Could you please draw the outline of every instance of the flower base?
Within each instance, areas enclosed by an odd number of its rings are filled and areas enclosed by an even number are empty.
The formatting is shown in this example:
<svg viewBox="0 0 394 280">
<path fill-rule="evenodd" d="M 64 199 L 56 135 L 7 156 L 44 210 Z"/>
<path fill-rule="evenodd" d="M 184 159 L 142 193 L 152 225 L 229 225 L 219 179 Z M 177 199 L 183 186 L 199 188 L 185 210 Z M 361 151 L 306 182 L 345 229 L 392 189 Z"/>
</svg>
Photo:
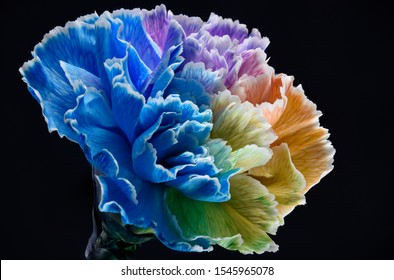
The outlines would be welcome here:
<svg viewBox="0 0 394 280">
<path fill-rule="evenodd" d="M 98 208 L 101 196 L 101 191 L 100 186 L 95 177 L 95 171 L 93 171 L 94 189 L 94 207 L 92 212 L 93 220 L 93 231 L 91 236 L 89 239 L 85 252 L 85 257 L 88 259 L 136 259 L 136 249 L 141 246 L 141 244 L 154 238 L 154 234 L 148 230 L 140 229 L 130 225 L 123 224 L 119 215 L 118 214 L 101 212 Z"/>
</svg>

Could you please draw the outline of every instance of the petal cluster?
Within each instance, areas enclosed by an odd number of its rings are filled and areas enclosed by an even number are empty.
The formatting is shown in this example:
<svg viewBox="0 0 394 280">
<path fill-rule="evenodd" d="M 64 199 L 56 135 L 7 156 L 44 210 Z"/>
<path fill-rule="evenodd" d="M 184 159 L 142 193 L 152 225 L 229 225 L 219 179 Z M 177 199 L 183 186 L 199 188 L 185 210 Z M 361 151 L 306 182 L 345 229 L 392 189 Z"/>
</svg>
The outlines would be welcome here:
<svg viewBox="0 0 394 280">
<path fill-rule="evenodd" d="M 162 5 L 150 11 L 138 9 L 87 15 L 49 32 L 33 51 L 33 59 L 25 63 L 20 70 L 31 94 L 40 104 L 49 129 L 79 144 L 94 171 L 101 188 L 99 211 L 118 214 L 123 224 L 153 232 L 162 243 L 173 249 L 183 251 L 211 251 L 214 244 L 243 253 L 260 253 L 279 249 L 271 237 L 294 207 L 305 203 L 304 194 L 332 169 L 334 150 L 328 139 L 328 131 L 319 125 L 320 113 L 313 102 L 307 99 L 301 87 L 294 87 L 292 77 L 276 73 L 268 64 L 265 51 L 269 41 L 254 28 L 250 33 L 244 24 L 212 14 L 206 23 L 199 18 L 173 14 Z"/>
</svg>

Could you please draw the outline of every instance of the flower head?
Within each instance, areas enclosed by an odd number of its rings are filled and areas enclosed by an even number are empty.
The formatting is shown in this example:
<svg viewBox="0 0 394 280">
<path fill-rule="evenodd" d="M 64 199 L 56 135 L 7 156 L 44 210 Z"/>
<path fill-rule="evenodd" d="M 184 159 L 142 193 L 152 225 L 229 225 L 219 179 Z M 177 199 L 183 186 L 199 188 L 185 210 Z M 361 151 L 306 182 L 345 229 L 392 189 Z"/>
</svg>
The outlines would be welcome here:
<svg viewBox="0 0 394 280">
<path fill-rule="evenodd" d="M 21 71 L 31 93 L 40 104 L 49 129 L 79 144 L 95 171 L 95 177 L 101 188 L 99 211 L 118 214 L 123 224 L 153 232 L 158 239 L 170 248 L 183 251 L 210 251 L 213 244 L 244 253 L 276 251 L 277 247 L 268 234 L 274 234 L 286 215 L 297 205 L 305 202 L 304 193 L 332 168 L 333 149 L 328 139 L 327 131 L 318 125 L 319 113 L 312 102 L 306 99 L 301 88 L 292 86 L 292 79 L 282 75 L 275 75 L 273 68 L 268 66 L 265 51 L 269 41 L 254 29 L 250 34 L 244 24 L 212 14 L 206 23 L 199 18 L 173 14 L 162 5 L 151 11 L 134 9 L 87 15 L 50 31 L 34 49 L 33 59 L 24 64 Z"/>
</svg>

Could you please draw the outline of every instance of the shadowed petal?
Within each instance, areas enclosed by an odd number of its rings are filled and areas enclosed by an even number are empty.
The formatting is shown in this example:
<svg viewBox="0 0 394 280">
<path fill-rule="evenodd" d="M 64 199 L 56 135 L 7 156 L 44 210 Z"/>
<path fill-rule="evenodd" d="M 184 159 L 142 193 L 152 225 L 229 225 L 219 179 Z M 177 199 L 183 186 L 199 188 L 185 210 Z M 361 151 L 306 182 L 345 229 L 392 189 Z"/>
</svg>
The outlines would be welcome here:
<svg viewBox="0 0 394 280">
<path fill-rule="evenodd" d="M 95 176 L 100 184 L 102 194 L 99 206 L 100 211 L 120 214 L 123 223 L 133 225 L 142 228 L 151 228 L 155 233 L 157 237 L 160 241 L 171 249 L 189 252 L 189 251 L 196 252 L 208 251 L 212 250 L 211 244 L 207 239 L 199 238 L 192 240 L 187 240 L 182 236 L 181 231 L 175 218 L 168 210 L 164 204 L 164 196 L 165 188 L 159 185 L 141 181 L 135 178 L 132 182 L 122 178 L 114 178 L 103 176 Z"/>
<path fill-rule="evenodd" d="M 120 130 L 113 118 L 109 104 L 104 93 L 92 88 L 85 89 L 85 93 L 78 98 L 78 105 L 73 109 L 68 111 L 65 115 L 65 120 L 74 130 L 80 137 L 79 143 L 84 151 L 87 158 L 94 166 L 97 162 L 95 159 L 96 155 L 100 153 L 104 150 L 107 150 L 115 160 L 120 169 L 120 174 L 126 176 L 127 170 L 131 163 L 131 148 L 129 143 L 124 135 Z M 80 88 L 84 88 L 81 84 Z"/>
<path fill-rule="evenodd" d="M 113 115 L 116 122 L 119 126 L 124 132 L 129 141 L 129 143 L 133 143 L 135 138 L 138 136 L 137 131 L 137 127 L 139 116 L 143 107 L 145 103 L 145 98 L 139 93 L 134 91 L 129 84 L 123 83 L 116 83 L 113 88 L 112 93 L 112 105 Z"/>
<path fill-rule="evenodd" d="M 225 90 L 224 82 L 223 73 L 218 71 L 213 71 L 210 69 L 206 69 L 204 63 L 200 62 L 198 63 L 190 62 L 185 64 L 181 72 L 177 76 L 186 80 L 196 80 L 204 87 L 206 92 L 211 94 L 215 94 L 221 91 Z"/>
<path fill-rule="evenodd" d="M 183 102 L 187 101 L 191 101 L 199 107 L 199 111 L 205 111 L 211 103 L 211 96 L 207 93 L 202 85 L 197 81 L 192 79 L 188 79 L 178 78 L 174 77 L 171 82 L 168 86 L 164 94 L 164 97 L 171 95 L 178 95 Z"/>
</svg>

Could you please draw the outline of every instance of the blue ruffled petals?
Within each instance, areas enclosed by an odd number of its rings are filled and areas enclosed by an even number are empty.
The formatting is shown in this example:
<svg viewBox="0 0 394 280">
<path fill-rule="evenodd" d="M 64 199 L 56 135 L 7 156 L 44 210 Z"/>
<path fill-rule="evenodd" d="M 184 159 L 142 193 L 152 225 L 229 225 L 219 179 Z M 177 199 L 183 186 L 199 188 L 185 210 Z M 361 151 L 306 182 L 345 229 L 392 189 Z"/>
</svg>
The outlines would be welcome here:
<svg viewBox="0 0 394 280">
<path fill-rule="evenodd" d="M 85 70 L 86 73 L 98 74 L 95 43 L 95 29 L 93 24 L 82 22 L 69 22 L 64 28 L 58 27 L 46 34 L 42 42 L 35 47 L 32 60 L 25 63 L 19 70 L 24 77 L 24 81 L 29 85 L 29 90 L 33 96 L 40 104 L 43 110 L 43 114 L 48 124 L 48 128 L 50 132 L 57 130 L 61 137 L 65 136 L 71 140 L 76 141 L 78 137 L 70 127 L 64 123 L 64 115 L 67 110 L 75 107 L 78 95 L 70 85 L 68 80 L 60 64 L 61 61 Z M 88 20 L 93 23 L 95 19 L 93 16 Z"/>
<path fill-rule="evenodd" d="M 157 183 L 161 183 L 175 179 L 177 173 L 181 167 L 175 167 L 167 168 L 158 162 L 158 158 L 163 159 L 170 154 L 182 153 L 188 148 L 202 145 L 206 140 L 213 125 L 207 122 L 211 119 L 211 111 L 200 113 L 197 106 L 190 102 L 182 102 L 178 96 L 172 95 L 165 99 L 161 97 L 159 98 L 150 98 L 142 110 L 140 116 L 140 126 L 143 133 L 134 141 L 132 155 L 134 169 L 139 176 L 146 180 Z M 160 147 L 162 140 L 168 140 L 163 144 L 168 146 L 168 142 L 173 144 L 169 145 L 167 149 Z M 154 146 L 157 146 L 157 150 Z"/>
<path fill-rule="evenodd" d="M 35 49 L 32 60 L 24 64 L 20 71 L 29 87 L 31 93 L 41 106 L 50 131 L 58 130 L 60 136 L 65 136 L 79 144 L 95 171 L 96 178 L 101 187 L 101 199 L 99 207 L 101 211 L 119 214 L 124 224 L 128 224 L 143 228 L 151 228 L 162 242 L 170 248 L 183 251 L 211 251 L 210 240 L 198 236 L 191 240 L 185 239 L 175 217 L 171 215 L 164 198 L 168 189 L 174 188 L 190 199 L 212 202 L 222 202 L 230 199 L 229 180 L 238 170 L 231 159 L 231 148 L 221 139 L 210 140 L 213 124 L 211 107 L 212 96 L 225 89 L 224 70 L 220 67 L 210 67 L 209 63 L 220 66 L 227 63 L 216 50 L 202 55 L 206 57 L 200 62 L 183 64 L 184 58 L 200 52 L 197 40 L 184 37 L 196 32 L 201 28 L 202 22 L 195 17 L 189 25 L 184 17 L 179 17 L 179 24 L 163 5 L 151 12 L 137 9 L 131 11 L 125 10 L 89 15 L 67 24 L 65 28 L 54 28 Z M 243 27 L 226 21 L 235 38 L 243 38 Z M 210 26 L 210 32 L 216 32 L 216 25 L 214 17 Z M 219 50 L 226 42 L 212 42 Z M 203 38 L 204 32 L 198 32 Z"/>
<path fill-rule="evenodd" d="M 93 88 L 86 88 L 81 84 L 78 91 L 84 91 L 78 99 L 78 105 L 73 109 L 68 111 L 65 115 L 65 120 L 79 136 L 79 144 L 84 151 L 87 158 L 95 168 L 99 169 L 104 172 L 103 167 L 99 163 L 97 156 L 105 150 L 112 155 L 107 160 L 113 159 L 112 166 L 118 166 L 120 170 L 120 175 L 129 174 L 128 167 L 131 163 L 130 155 L 131 153 L 131 148 L 130 144 L 114 120 L 109 103 L 104 93 Z"/>
<path fill-rule="evenodd" d="M 99 206 L 100 211 L 120 214 L 123 223 L 133 225 L 142 228 L 151 228 L 162 243 L 172 249 L 188 252 L 193 251 L 195 252 L 208 251 L 212 249 L 209 239 L 204 238 L 198 238 L 194 240 L 185 240 L 179 227 L 175 217 L 171 214 L 164 202 L 164 197 L 166 189 L 159 185 L 141 181 L 137 179 L 132 183 L 128 180 L 103 176 L 96 176 L 97 179 L 101 186 L 101 200 Z"/>
</svg>

